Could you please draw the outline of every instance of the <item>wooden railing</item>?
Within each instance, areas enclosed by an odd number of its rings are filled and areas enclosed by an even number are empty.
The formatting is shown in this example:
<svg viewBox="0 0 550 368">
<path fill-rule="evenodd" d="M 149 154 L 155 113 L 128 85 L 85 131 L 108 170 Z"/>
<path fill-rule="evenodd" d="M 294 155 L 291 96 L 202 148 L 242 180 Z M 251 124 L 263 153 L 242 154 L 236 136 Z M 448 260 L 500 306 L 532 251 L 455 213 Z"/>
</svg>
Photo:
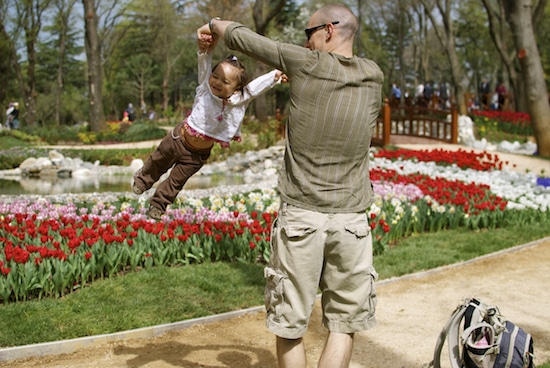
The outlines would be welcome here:
<svg viewBox="0 0 550 368">
<path fill-rule="evenodd" d="M 391 144 L 391 135 L 396 135 L 416 137 L 435 140 L 455 144 L 458 142 L 458 114 L 457 110 L 454 106 L 449 110 L 443 110 L 413 105 L 408 106 L 404 105 L 397 107 L 391 107 L 388 99 L 386 97 L 382 110 L 378 119 L 372 141 L 372 146 L 385 146 Z"/>
</svg>

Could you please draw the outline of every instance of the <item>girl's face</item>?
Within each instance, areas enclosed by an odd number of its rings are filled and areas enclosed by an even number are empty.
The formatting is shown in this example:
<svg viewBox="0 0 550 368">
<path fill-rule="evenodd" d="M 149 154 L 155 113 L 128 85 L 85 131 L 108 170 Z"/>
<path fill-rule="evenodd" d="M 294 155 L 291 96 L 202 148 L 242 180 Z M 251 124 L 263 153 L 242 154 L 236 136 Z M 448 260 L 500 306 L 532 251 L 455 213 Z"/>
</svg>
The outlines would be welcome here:
<svg viewBox="0 0 550 368">
<path fill-rule="evenodd" d="M 232 95 L 237 92 L 239 78 L 239 69 L 235 67 L 228 63 L 222 62 L 215 68 L 211 75 L 209 79 L 209 85 L 212 92 L 215 96 L 225 99 L 229 98 Z"/>
</svg>

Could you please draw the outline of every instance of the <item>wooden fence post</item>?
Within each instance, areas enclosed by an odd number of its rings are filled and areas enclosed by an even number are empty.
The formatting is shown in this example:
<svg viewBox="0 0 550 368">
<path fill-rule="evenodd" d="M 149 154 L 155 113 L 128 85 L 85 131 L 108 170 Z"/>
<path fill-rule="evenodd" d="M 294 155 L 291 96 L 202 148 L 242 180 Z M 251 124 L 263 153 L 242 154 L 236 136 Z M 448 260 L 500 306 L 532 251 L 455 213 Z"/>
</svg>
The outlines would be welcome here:
<svg viewBox="0 0 550 368">
<path fill-rule="evenodd" d="M 458 142 L 458 110 L 456 104 L 452 104 L 451 107 L 451 143 L 453 144 L 457 144 Z"/>
<path fill-rule="evenodd" d="M 383 132 L 383 146 L 386 146 L 390 144 L 391 126 L 391 109 L 388 97 L 384 98 L 384 103 Z"/>
</svg>

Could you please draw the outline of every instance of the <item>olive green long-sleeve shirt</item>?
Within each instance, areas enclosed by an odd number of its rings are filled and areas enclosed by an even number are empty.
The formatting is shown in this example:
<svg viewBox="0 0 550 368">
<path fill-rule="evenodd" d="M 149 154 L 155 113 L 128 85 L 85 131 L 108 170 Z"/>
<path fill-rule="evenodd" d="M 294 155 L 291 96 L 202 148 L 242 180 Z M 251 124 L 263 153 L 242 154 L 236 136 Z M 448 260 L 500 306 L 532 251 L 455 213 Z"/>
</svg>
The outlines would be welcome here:
<svg viewBox="0 0 550 368">
<path fill-rule="evenodd" d="M 279 179 L 279 189 L 282 201 L 301 208 L 327 213 L 347 213 L 364 211 L 372 204 L 373 195 L 369 174 L 369 150 L 376 120 L 380 112 L 383 73 L 376 63 L 368 59 L 356 57 L 347 58 L 341 55 L 311 50 L 300 46 L 273 41 L 254 32 L 240 24 L 234 22 L 226 29 L 224 37 L 226 45 L 286 73 L 290 84 L 290 102 L 284 163 Z"/>
</svg>

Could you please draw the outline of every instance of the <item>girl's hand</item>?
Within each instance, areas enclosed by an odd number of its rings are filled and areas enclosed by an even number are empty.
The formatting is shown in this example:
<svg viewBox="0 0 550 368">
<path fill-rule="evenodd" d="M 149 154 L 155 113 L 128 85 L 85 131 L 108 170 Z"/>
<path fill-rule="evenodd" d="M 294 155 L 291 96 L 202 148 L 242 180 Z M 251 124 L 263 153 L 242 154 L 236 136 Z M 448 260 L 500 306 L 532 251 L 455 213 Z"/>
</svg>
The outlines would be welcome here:
<svg viewBox="0 0 550 368">
<path fill-rule="evenodd" d="M 213 36 L 208 34 L 197 34 L 198 38 L 197 39 L 199 49 L 201 53 L 203 53 L 210 52 L 214 47 L 212 46 L 213 42 Z"/>
<path fill-rule="evenodd" d="M 203 45 L 207 47 L 206 53 L 207 52 L 211 52 L 215 47 L 218 41 L 219 37 L 216 35 L 211 33 L 210 29 L 209 24 L 206 24 L 197 29 L 197 38 L 199 41 L 199 48 L 201 48 L 201 40 L 207 43 Z"/>
<path fill-rule="evenodd" d="M 275 81 L 279 81 L 279 78 L 281 83 L 288 83 L 288 76 L 280 71 L 278 70 L 276 70 L 275 79 Z"/>
</svg>

